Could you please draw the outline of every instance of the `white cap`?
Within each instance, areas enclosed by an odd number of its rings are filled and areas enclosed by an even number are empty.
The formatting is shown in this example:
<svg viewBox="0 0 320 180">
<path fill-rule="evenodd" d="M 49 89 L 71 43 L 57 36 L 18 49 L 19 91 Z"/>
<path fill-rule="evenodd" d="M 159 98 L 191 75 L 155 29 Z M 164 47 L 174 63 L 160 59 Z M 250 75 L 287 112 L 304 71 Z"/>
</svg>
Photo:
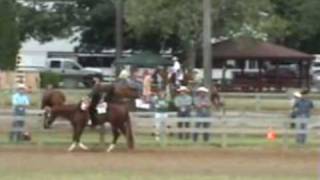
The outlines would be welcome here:
<svg viewBox="0 0 320 180">
<path fill-rule="evenodd" d="M 176 90 L 180 92 L 183 91 L 189 91 L 189 89 L 188 88 L 184 86 L 180 86 L 179 89 Z"/>
<path fill-rule="evenodd" d="M 175 55 L 172 59 L 173 61 L 177 61 L 178 59 Z"/>
<path fill-rule="evenodd" d="M 299 92 L 297 91 L 293 93 L 294 96 L 300 98 L 302 97 L 302 94 Z"/>
<path fill-rule="evenodd" d="M 204 92 L 208 93 L 210 91 L 205 87 L 199 87 L 199 89 L 198 87 L 196 91 L 200 92 Z"/>
<path fill-rule="evenodd" d="M 25 84 L 24 84 L 21 83 L 17 85 L 17 89 L 26 89 L 26 88 Z"/>
</svg>

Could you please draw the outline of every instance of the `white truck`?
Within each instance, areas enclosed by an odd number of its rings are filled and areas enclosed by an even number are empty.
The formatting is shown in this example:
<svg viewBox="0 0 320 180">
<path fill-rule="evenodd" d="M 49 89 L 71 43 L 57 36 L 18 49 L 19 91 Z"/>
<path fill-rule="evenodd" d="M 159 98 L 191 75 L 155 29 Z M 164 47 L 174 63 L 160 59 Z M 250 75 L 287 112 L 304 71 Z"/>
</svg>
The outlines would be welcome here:
<svg viewBox="0 0 320 180">
<path fill-rule="evenodd" d="M 45 63 L 40 66 L 36 64 L 31 60 L 22 57 L 16 68 L 17 71 L 28 71 L 49 72 L 56 73 L 62 76 L 63 82 L 62 82 L 64 87 L 69 88 L 74 88 L 78 87 L 81 82 L 85 87 L 92 87 L 93 85 L 93 77 L 97 77 L 101 79 L 102 79 L 102 73 L 96 70 L 91 69 L 83 68 L 79 63 L 72 59 L 62 58 L 51 58 L 47 59 Z"/>
</svg>

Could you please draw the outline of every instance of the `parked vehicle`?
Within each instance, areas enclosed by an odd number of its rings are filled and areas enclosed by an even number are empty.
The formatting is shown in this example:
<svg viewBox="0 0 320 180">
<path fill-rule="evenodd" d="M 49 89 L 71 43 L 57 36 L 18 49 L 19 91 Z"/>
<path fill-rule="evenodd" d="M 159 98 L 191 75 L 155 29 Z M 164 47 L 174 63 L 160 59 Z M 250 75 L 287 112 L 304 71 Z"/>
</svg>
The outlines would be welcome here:
<svg viewBox="0 0 320 180">
<path fill-rule="evenodd" d="M 30 71 L 47 72 L 51 72 L 56 73 L 62 76 L 63 82 L 63 86 L 67 88 L 74 88 L 78 87 L 79 83 L 81 83 L 86 87 L 92 87 L 93 83 L 93 77 L 97 77 L 101 79 L 102 79 L 102 73 L 96 70 L 83 68 L 80 64 L 75 61 L 76 60 L 65 58 L 48 58 L 44 65 L 40 66 L 35 66 L 33 62 L 35 62 L 29 59 L 25 59 L 22 57 L 16 68 L 17 71 Z"/>
<path fill-rule="evenodd" d="M 47 59 L 47 70 L 48 71 L 60 74 L 63 76 L 63 83 L 65 87 L 69 87 L 74 88 L 72 87 L 77 87 L 79 82 L 81 82 L 87 87 L 92 87 L 93 85 L 93 77 L 97 77 L 101 79 L 102 79 L 102 73 L 96 70 L 83 68 L 80 64 L 75 61 L 71 59 L 67 59 L 59 58 L 61 59 L 55 58 L 51 59 Z"/>
</svg>

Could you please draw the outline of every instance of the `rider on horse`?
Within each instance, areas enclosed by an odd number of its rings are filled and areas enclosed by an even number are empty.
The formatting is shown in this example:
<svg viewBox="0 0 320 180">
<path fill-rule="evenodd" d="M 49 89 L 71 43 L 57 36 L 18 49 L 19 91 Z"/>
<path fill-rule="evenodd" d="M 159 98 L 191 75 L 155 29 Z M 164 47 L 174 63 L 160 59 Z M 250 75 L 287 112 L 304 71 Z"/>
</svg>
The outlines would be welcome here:
<svg viewBox="0 0 320 180">
<path fill-rule="evenodd" d="M 91 105 L 89 110 L 91 119 L 91 127 L 94 127 L 99 124 L 98 121 L 97 116 L 97 112 L 96 108 L 99 102 L 100 102 L 101 96 L 101 90 L 102 86 L 101 81 L 99 78 L 94 77 L 93 79 L 94 81 L 94 85 L 91 92 L 90 92 L 89 96 L 91 99 Z"/>
</svg>

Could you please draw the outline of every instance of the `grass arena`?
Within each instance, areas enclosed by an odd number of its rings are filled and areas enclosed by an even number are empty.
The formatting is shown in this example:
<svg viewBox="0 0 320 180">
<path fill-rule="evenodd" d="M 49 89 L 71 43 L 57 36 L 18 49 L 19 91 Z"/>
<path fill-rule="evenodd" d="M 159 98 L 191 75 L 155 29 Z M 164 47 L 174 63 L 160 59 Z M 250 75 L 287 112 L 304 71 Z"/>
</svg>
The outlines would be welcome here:
<svg viewBox="0 0 320 180">
<path fill-rule="evenodd" d="M 146 180 L 158 180 L 162 179 L 175 180 L 267 180 L 271 179 L 280 180 L 306 180 L 319 179 L 319 137 L 316 129 L 310 134 L 307 145 L 299 146 L 294 143 L 294 136 L 288 134 L 287 147 L 284 148 L 282 134 L 278 134 L 277 140 L 269 141 L 264 137 L 268 126 L 273 125 L 276 131 L 280 133 L 280 128 L 283 123 L 280 115 L 276 114 L 272 116 L 251 117 L 248 111 L 235 114 L 235 118 L 241 116 L 247 122 L 252 122 L 255 126 L 241 122 L 235 126 L 235 122 L 243 119 L 229 119 L 230 125 L 230 131 L 237 129 L 244 132 L 251 128 L 259 131 L 255 133 L 229 133 L 227 139 L 228 147 L 222 147 L 222 134 L 214 132 L 209 143 L 200 142 L 195 143 L 190 140 L 180 141 L 173 135 L 167 134 L 166 144 L 164 145 L 154 140 L 152 133 L 152 124 L 151 120 L 141 116 L 133 117 L 134 122 L 144 122 L 134 126 L 136 147 L 134 151 L 128 151 L 122 135 L 115 150 L 110 153 L 106 152 L 107 145 L 111 140 L 111 133 L 107 126 L 105 144 L 99 143 L 99 132 L 86 127 L 82 140 L 91 150 L 85 151 L 79 149 L 71 153 L 66 150 L 71 142 L 71 126 L 66 121 L 57 121 L 50 130 L 43 130 L 42 125 L 42 117 L 35 115 L 27 115 L 27 125 L 32 135 L 32 141 L 23 143 L 15 144 L 8 142 L 8 133 L 12 116 L 4 113 L 0 114 L 0 180 L 16 180 L 21 179 L 32 180 L 53 179 L 72 180 L 93 179 Z M 148 131 L 140 130 L 146 127 L 150 127 Z M 70 99 L 77 99 L 75 96 Z M 314 119 L 314 124 L 318 120 Z"/>
</svg>

